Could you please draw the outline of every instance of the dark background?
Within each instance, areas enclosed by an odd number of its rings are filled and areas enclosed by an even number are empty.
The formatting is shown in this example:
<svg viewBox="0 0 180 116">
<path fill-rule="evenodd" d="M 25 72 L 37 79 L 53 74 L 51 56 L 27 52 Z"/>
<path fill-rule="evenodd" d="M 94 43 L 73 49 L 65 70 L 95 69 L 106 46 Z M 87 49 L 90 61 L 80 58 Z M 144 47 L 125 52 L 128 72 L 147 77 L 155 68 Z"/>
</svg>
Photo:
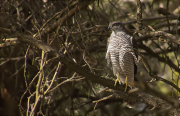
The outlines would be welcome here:
<svg viewBox="0 0 180 116">
<path fill-rule="evenodd" d="M 93 116 L 98 115 L 106 116 L 104 115 L 112 116 L 116 115 L 127 116 L 132 115 L 136 116 L 149 115 L 179 115 L 179 87 L 180 58 L 179 51 L 180 17 L 180 4 L 179 0 L 141 0 L 141 4 L 137 5 L 138 1 L 132 0 L 43 0 L 2 0 L 0 3 L 1 7 L 0 14 L 0 115 L 57 115 L 61 116 L 68 115 L 75 116 L 83 115 Z M 136 39 L 139 53 L 142 58 L 139 57 L 139 65 L 136 77 L 140 80 L 134 84 L 139 88 L 124 92 L 124 86 L 120 85 L 114 86 L 114 82 L 111 77 L 115 78 L 111 70 L 107 65 L 105 58 L 107 40 L 111 33 L 107 28 L 110 21 L 120 21 L 124 23 L 126 28 L 131 35 Z M 53 48 L 56 50 L 56 54 L 54 51 L 46 52 Z"/>
</svg>

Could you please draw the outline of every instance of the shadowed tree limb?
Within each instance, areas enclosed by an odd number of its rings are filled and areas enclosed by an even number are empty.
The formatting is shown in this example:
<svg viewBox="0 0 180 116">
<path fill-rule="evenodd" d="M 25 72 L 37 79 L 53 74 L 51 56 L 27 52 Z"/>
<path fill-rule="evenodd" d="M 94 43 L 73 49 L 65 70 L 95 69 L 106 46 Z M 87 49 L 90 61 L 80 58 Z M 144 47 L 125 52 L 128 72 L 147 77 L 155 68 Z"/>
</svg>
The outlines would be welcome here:
<svg viewBox="0 0 180 116">
<path fill-rule="evenodd" d="M 149 55 L 154 57 L 158 59 L 158 60 L 167 64 L 175 70 L 175 71 L 180 72 L 180 69 L 167 57 L 165 58 L 160 56 L 154 52 L 149 48 L 146 46 L 142 44 L 138 44 L 138 47 L 146 51 Z"/>
</svg>

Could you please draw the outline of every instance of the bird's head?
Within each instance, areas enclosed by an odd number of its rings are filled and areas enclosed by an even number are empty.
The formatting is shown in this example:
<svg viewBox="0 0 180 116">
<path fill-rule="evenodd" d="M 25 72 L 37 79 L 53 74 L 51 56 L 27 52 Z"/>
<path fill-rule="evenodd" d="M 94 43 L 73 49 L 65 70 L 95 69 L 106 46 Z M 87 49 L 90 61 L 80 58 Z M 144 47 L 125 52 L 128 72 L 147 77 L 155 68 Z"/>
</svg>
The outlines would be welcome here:
<svg viewBox="0 0 180 116">
<path fill-rule="evenodd" d="M 112 29 L 114 31 L 123 31 L 124 29 L 124 27 L 123 23 L 116 21 L 114 21 L 110 23 L 108 29 Z"/>
</svg>

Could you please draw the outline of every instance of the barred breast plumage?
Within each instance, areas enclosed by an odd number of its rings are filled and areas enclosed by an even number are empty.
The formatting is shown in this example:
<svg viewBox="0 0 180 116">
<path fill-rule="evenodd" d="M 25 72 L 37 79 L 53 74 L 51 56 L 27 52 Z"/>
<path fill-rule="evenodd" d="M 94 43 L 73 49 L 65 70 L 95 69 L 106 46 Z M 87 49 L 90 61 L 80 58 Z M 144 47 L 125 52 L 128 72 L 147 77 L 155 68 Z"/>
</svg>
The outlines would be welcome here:
<svg viewBox="0 0 180 116">
<path fill-rule="evenodd" d="M 132 83 L 134 80 L 134 66 L 135 64 L 138 65 L 137 58 L 134 52 L 133 51 L 133 45 L 132 40 L 133 38 L 124 31 L 123 32 L 124 26 L 123 27 L 122 23 L 119 23 L 121 24 L 116 26 L 118 27 L 113 29 L 114 26 L 113 25 L 114 23 L 109 26 L 111 27 L 113 31 L 109 39 L 109 42 L 107 50 L 106 57 L 108 64 L 112 67 L 114 75 L 118 77 L 119 76 L 121 82 L 124 83 L 127 76 L 127 84 L 130 83 Z"/>
</svg>

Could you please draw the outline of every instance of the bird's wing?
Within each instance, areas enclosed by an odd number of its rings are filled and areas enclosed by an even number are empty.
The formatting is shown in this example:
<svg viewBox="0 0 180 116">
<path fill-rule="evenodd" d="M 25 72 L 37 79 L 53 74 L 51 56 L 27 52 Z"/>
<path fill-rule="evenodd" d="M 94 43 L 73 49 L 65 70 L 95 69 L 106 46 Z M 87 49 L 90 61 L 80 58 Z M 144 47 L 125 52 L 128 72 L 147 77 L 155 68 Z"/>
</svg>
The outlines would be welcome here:
<svg viewBox="0 0 180 116">
<path fill-rule="evenodd" d="M 112 67 L 112 65 L 110 53 L 108 49 L 107 50 L 105 59 L 106 58 L 107 59 L 107 63 L 109 67 Z"/>
<path fill-rule="evenodd" d="M 124 76 L 124 78 L 128 77 L 127 80 L 128 78 L 128 82 L 133 82 L 134 80 L 134 59 L 132 53 L 130 51 L 132 50 L 129 48 L 121 48 L 119 52 L 120 53 L 119 58 L 119 64 L 121 68 L 122 72 Z"/>
<path fill-rule="evenodd" d="M 138 62 L 138 55 L 135 51 L 134 61 L 135 59 L 134 67 L 134 74 L 138 73 L 137 72 Z M 133 36 L 131 39 L 131 40 L 133 47 L 135 50 L 138 50 L 138 48 L 136 40 Z M 135 58 L 135 57 L 136 57 L 137 58 Z M 137 60 L 136 61 L 136 59 L 137 59 Z"/>
</svg>

